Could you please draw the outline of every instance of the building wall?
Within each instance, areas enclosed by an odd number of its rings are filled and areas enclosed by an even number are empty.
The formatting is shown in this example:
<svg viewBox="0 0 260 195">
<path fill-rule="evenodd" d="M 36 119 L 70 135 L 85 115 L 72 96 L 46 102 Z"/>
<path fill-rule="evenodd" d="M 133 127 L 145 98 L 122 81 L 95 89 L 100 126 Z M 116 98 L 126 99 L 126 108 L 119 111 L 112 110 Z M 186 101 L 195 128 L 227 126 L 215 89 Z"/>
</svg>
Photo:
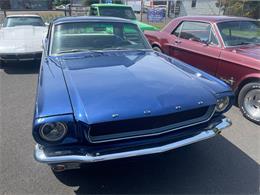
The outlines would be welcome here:
<svg viewBox="0 0 260 195">
<path fill-rule="evenodd" d="M 170 6 L 170 10 L 169 15 L 172 17 L 176 17 L 190 15 L 222 15 L 223 13 L 223 11 L 221 10 L 216 6 L 217 0 L 173 0 L 175 1 L 170 1 L 169 6 Z"/>
<path fill-rule="evenodd" d="M 187 15 L 217 15 L 222 14 L 222 10 L 219 14 L 219 10 L 220 11 L 218 7 L 216 7 L 217 0 L 196 0 L 195 7 L 192 7 L 192 0 L 182 0 L 183 8 L 183 13 L 185 13 Z"/>
<path fill-rule="evenodd" d="M 10 4 L 9 0 L 0 0 L 0 10 L 9 9 L 10 9 Z"/>
</svg>

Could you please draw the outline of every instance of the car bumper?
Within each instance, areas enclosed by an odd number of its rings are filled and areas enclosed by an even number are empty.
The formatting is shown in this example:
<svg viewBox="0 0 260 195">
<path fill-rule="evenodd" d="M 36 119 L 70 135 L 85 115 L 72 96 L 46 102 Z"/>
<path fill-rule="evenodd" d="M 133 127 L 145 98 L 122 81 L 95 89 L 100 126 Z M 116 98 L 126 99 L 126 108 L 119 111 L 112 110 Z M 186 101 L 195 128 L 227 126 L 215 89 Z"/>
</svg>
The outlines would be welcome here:
<svg viewBox="0 0 260 195">
<path fill-rule="evenodd" d="M 27 61 L 40 60 L 42 55 L 42 52 L 34 52 L 30 53 L 23 53 L 7 54 L 0 54 L 0 61 L 5 62 L 12 62 L 23 61 Z"/>
<path fill-rule="evenodd" d="M 232 122 L 227 118 L 222 118 L 218 123 L 214 123 L 215 125 L 206 130 L 205 130 L 194 136 L 178 141 L 168 144 L 155 147 L 151 147 L 147 148 L 121 152 L 117 152 L 103 155 L 98 155 L 94 156 L 90 155 L 75 155 L 53 156 L 47 156 L 41 146 L 37 144 L 35 147 L 34 155 L 36 160 L 42 163 L 53 164 L 76 163 L 92 163 L 101 161 L 105 161 L 124 158 L 153 154 L 165 152 L 171 150 L 207 139 L 213 137 L 219 133 L 224 129 L 231 126 Z"/>
</svg>

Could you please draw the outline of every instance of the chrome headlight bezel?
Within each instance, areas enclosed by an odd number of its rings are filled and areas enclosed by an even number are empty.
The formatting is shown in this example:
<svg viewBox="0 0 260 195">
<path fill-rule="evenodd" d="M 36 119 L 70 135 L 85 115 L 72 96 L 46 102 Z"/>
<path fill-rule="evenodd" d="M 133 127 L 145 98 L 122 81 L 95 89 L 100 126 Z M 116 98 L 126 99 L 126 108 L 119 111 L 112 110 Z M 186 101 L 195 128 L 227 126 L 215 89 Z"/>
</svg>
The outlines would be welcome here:
<svg viewBox="0 0 260 195">
<path fill-rule="evenodd" d="M 229 107 L 230 103 L 230 97 L 228 96 L 225 96 L 218 98 L 217 101 L 215 108 L 216 112 L 221 113 L 219 112 L 223 112 Z"/>
<path fill-rule="evenodd" d="M 41 138 L 45 141 L 52 142 L 56 142 L 62 140 L 66 135 L 68 131 L 68 129 L 67 125 L 63 122 L 47 122 L 49 123 L 45 123 L 40 127 L 39 132 Z M 51 125 L 53 129 L 48 131 L 62 131 L 60 132 L 55 132 L 58 133 L 57 137 L 52 138 L 49 136 L 45 134 L 47 133 L 43 131 L 47 129 L 45 128 L 51 128 L 50 127 Z M 58 128 L 60 129 L 57 129 Z"/>
</svg>

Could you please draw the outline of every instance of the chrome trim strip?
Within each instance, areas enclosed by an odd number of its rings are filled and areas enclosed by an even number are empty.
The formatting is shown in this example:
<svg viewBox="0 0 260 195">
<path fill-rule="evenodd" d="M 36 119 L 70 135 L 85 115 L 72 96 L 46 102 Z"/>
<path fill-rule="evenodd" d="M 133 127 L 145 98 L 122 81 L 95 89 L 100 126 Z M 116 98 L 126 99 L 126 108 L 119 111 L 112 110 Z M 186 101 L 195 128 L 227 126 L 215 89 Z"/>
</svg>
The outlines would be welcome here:
<svg viewBox="0 0 260 195">
<path fill-rule="evenodd" d="M 89 130 L 87 136 L 88 134 L 87 140 L 91 143 L 102 143 L 116 141 L 130 139 L 136 138 L 147 137 L 159 135 L 167 133 L 178 130 L 189 127 L 201 124 L 207 122 L 212 118 L 216 111 L 215 106 L 213 109 L 212 106 L 211 107 L 210 105 L 208 110 L 204 115 L 204 116 L 208 114 L 208 113 L 212 108 L 212 112 L 211 114 L 207 119 L 199 122 L 193 123 L 186 125 L 180 126 L 182 127 L 172 128 L 171 129 L 161 132 L 155 133 L 142 135 L 130 136 L 123 138 L 116 138 L 107 140 L 97 141 L 92 141 L 90 137 L 90 132 Z"/>
<path fill-rule="evenodd" d="M 157 147 L 136 150 L 124 152 L 108 154 L 104 155 L 97 156 L 83 155 L 72 155 L 58 156 L 54 156 L 50 157 L 46 156 L 42 147 L 37 144 L 35 147 L 34 156 L 37 161 L 43 163 L 51 164 L 64 163 L 69 163 L 73 162 L 78 163 L 92 163 L 96 162 L 103 161 L 118 159 L 144 155 L 160 153 L 164 152 L 184 146 L 204 140 L 213 137 L 219 133 L 219 132 L 228 127 L 231 126 L 232 122 L 227 118 L 223 118 L 220 122 L 210 129 L 206 130 L 195 136 L 179 141 L 175 142 L 165 145 Z"/>
</svg>

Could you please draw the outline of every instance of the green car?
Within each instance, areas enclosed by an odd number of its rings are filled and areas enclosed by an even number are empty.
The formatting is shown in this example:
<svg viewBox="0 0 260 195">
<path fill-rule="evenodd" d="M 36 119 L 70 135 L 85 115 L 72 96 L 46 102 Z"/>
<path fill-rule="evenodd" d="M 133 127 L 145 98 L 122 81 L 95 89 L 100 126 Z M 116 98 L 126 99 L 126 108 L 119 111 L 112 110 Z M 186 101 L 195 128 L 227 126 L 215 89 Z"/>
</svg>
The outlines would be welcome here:
<svg viewBox="0 0 260 195">
<path fill-rule="evenodd" d="M 90 12 L 89 15 L 92 16 L 106 16 L 123 18 L 131 20 L 135 22 L 139 27 L 142 31 L 147 30 L 153 30 L 151 31 L 159 30 L 158 28 L 151 25 L 146 24 L 139 21 L 137 19 L 131 6 L 129 6 L 121 4 L 92 4 L 90 8 Z"/>
</svg>

